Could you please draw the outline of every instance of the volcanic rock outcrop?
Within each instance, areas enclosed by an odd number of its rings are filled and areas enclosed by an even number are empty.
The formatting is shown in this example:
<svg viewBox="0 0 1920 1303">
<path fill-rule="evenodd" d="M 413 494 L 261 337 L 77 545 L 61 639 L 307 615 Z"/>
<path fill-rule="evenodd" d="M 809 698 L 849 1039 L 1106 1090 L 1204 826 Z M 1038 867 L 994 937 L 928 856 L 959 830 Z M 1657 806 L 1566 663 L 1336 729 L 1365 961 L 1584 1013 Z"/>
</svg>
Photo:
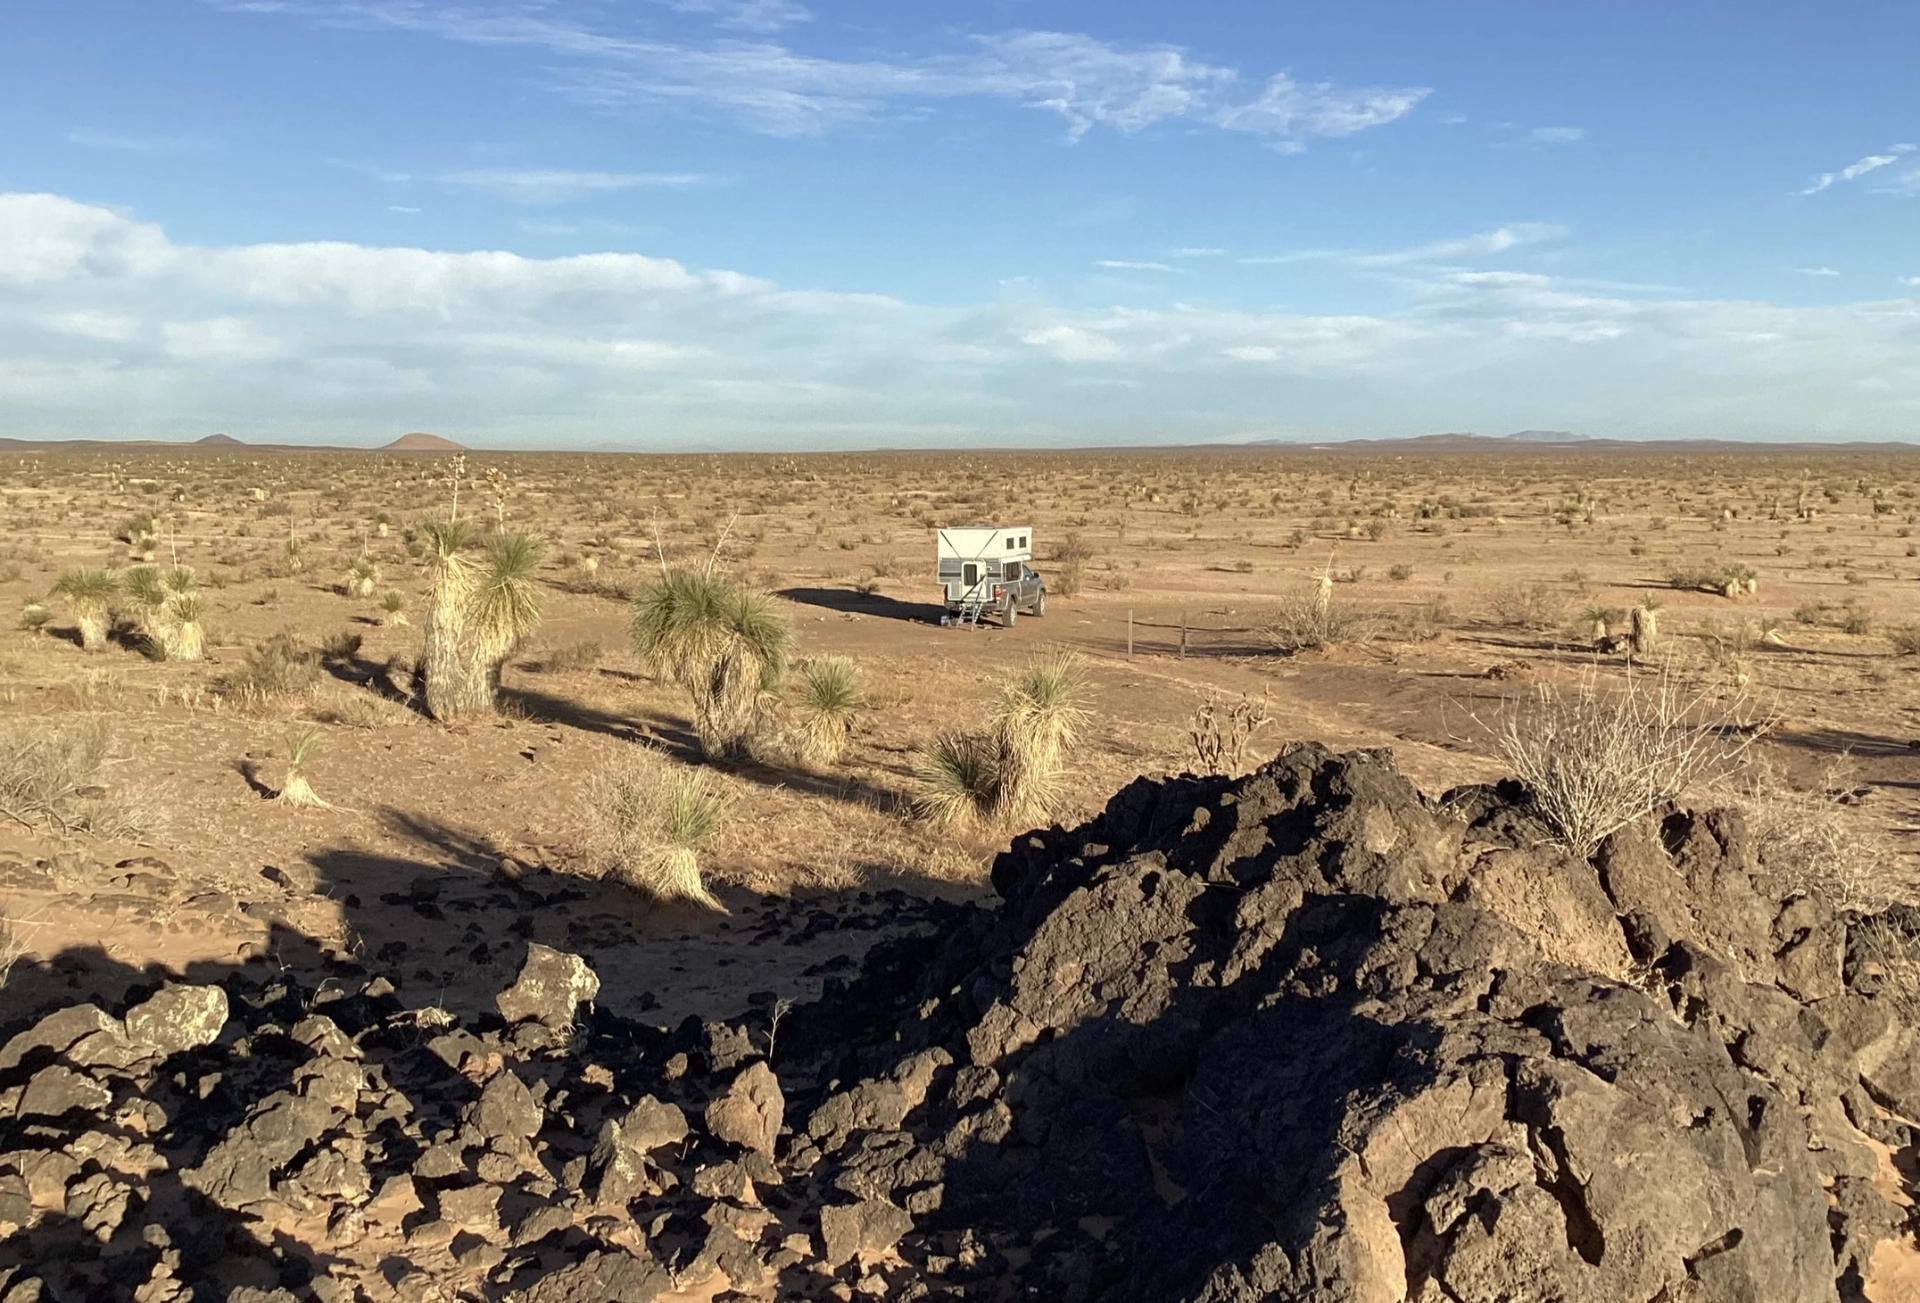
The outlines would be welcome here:
<svg viewBox="0 0 1920 1303">
<path fill-rule="evenodd" d="M 1849 928 L 1815 901 L 1768 891 L 1736 815 L 1670 809 L 1610 839 L 1589 864 L 1557 851 L 1510 784 L 1422 798 L 1382 752 L 1333 753 L 1300 744 L 1247 777 L 1134 782 L 1085 827 L 1025 834 L 994 865 L 998 909 L 952 907 L 936 936 L 890 944 L 815 1003 L 664 1031 L 592 1010 L 592 973 L 537 946 L 498 1018 L 462 1028 L 437 1010 L 406 1010 L 382 980 L 308 991 L 289 981 L 164 988 L 117 1019 L 87 1005 L 45 1017 L 0 1047 L 0 1299 L 514 1299 L 532 1303 L 818 1298 L 1103 1300 L 1113 1303 L 1628 1301 L 1638 1303 L 1889 1301 L 1912 1266 L 1920 1046 L 1883 969 L 1851 951 Z"/>
</svg>

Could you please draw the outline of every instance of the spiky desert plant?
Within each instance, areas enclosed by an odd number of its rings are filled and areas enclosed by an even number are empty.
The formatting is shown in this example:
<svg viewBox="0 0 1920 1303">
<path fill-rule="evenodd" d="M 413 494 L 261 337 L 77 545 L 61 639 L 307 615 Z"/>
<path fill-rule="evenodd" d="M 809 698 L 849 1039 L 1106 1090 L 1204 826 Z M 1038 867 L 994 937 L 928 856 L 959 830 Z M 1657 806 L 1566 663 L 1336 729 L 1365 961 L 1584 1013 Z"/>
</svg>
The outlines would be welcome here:
<svg viewBox="0 0 1920 1303">
<path fill-rule="evenodd" d="M 1006 819 L 1021 820 L 1045 817 L 1055 807 L 1067 752 L 1074 747 L 1090 716 L 1085 708 L 1086 682 L 1081 659 L 1072 651 L 1058 651 L 1037 657 L 1004 692 L 996 705 L 994 733 L 999 745 L 998 813 Z"/>
<path fill-rule="evenodd" d="M 610 877 L 662 900 L 689 900 L 724 912 L 724 908 L 704 885 L 698 855 L 722 825 L 730 803 L 729 796 L 708 770 L 679 768 L 645 748 L 635 748 L 592 777 L 587 790 L 587 814 L 596 847 Z"/>
<path fill-rule="evenodd" d="M 380 607 L 382 612 L 381 624 L 386 627 L 406 626 L 409 622 L 406 614 L 407 602 L 405 595 L 397 590 L 390 590 L 381 598 Z"/>
<path fill-rule="evenodd" d="M 149 566 L 140 566 L 127 571 L 120 581 L 120 595 L 123 602 L 122 614 L 153 653 L 164 656 L 164 634 L 168 621 L 167 610 L 168 596 L 159 572 Z"/>
<path fill-rule="evenodd" d="M 305 565 L 304 556 L 305 551 L 303 542 L 296 537 L 289 536 L 284 547 L 285 562 L 289 572 L 297 573 L 303 570 Z"/>
<path fill-rule="evenodd" d="M 348 596 L 365 599 L 372 596 L 381 578 L 380 566 L 371 558 L 363 555 L 355 558 L 349 565 L 344 585 Z"/>
<path fill-rule="evenodd" d="M 312 788 L 307 775 L 307 767 L 312 758 L 324 744 L 324 735 L 319 728 L 309 727 L 291 734 L 288 739 L 289 756 L 284 780 L 275 800 L 286 805 L 313 808 L 331 808 L 330 803 L 319 797 Z"/>
<path fill-rule="evenodd" d="M 685 687 L 691 699 L 695 731 L 705 755 L 718 758 L 742 755 L 764 718 L 765 696 L 784 676 L 792 645 L 792 632 L 772 597 L 709 570 L 668 569 L 636 595 L 630 624 L 633 647 L 643 663 Z"/>
<path fill-rule="evenodd" d="M 166 659 L 193 662 L 203 660 L 205 637 L 204 633 L 205 601 L 198 593 L 189 591 L 177 594 L 172 598 L 169 606 L 170 622 L 162 636 Z"/>
<path fill-rule="evenodd" d="M 913 765 L 918 788 L 914 796 L 914 810 L 922 818 L 940 827 L 961 824 L 992 816 L 996 808 L 1000 789 L 1000 748 L 995 739 L 984 733 L 954 731 L 940 733 L 916 752 Z"/>
<path fill-rule="evenodd" d="M 861 699 L 858 667 L 849 657 L 825 656 L 801 661 L 798 674 L 797 729 L 798 749 L 803 759 L 818 763 L 830 763 L 839 758 L 849 740 Z"/>
<path fill-rule="evenodd" d="M 472 664 L 468 683 L 471 710 L 490 711 L 494 708 L 503 663 L 540 622 L 542 602 L 535 574 L 544 554 L 544 543 L 534 536 L 518 533 L 493 533 L 484 540 L 481 557 L 474 570 L 466 622 Z"/>
<path fill-rule="evenodd" d="M 65 572 L 54 585 L 54 592 L 62 597 L 78 628 L 82 649 L 97 652 L 106 646 L 110 608 L 118 589 L 117 580 L 111 572 L 103 569 L 82 567 Z"/>
<path fill-rule="evenodd" d="M 168 569 L 161 575 L 161 583 L 167 593 L 176 595 L 190 593 L 197 589 L 197 578 L 195 570 L 190 566 L 175 564 Z"/>
<path fill-rule="evenodd" d="M 465 710 L 472 694 L 466 684 L 472 673 L 472 659 L 467 653 L 467 620 L 475 579 L 473 562 L 461 552 L 471 540 L 473 530 L 468 522 L 451 521 L 425 521 L 421 527 L 428 569 L 428 608 L 424 625 L 421 670 L 427 709 L 436 719 L 448 720 Z"/>
</svg>

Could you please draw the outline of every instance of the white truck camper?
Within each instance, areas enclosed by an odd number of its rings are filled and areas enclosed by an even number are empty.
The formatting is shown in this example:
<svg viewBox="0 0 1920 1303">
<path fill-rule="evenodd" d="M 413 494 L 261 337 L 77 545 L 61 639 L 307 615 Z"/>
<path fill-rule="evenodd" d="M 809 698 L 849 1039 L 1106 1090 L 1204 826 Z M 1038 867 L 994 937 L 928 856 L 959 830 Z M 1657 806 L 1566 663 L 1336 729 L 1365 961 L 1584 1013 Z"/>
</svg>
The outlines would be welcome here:
<svg viewBox="0 0 1920 1303">
<path fill-rule="evenodd" d="M 1022 611 L 1041 617 L 1045 611 L 1045 583 L 1031 567 L 1032 551 L 1030 526 L 949 527 L 937 530 L 937 576 L 943 590 L 944 624 L 978 624 L 983 614 L 997 615 L 1004 626 L 1012 627 Z"/>
</svg>

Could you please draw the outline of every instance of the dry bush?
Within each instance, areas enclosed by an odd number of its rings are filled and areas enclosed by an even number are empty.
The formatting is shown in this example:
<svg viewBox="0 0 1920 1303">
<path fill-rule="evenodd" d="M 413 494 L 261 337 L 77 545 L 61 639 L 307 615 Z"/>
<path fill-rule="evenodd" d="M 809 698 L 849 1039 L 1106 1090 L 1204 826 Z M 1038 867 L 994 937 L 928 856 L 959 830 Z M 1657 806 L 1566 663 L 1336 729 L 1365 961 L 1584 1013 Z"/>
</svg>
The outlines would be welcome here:
<svg viewBox="0 0 1920 1303">
<path fill-rule="evenodd" d="M 1544 582 L 1499 587 L 1488 592 L 1484 600 L 1487 618 L 1498 627 L 1538 631 L 1554 628 L 1562 622 L 1569 600 L 1565 593 Z"/>
<path fill-rule="evenodd" d="M 1903 656 L 1920 655 L 1920 623 L 1894 629 L 1887 634 L 1896 655 Z"/>
<path fill-rule="evenodd" d="M 1852 924 L 1848 937 L 1848 964 L 1852 981 L 1888 1002 L 1896 1018 L 1910 1026 L 1920 1025 L 1920 909 L 1897 905 Z"/>
<path fill-rule="evenodd" d="M 1751 745 L 1757 732 L 1753 712 L 1741 696 L 1721 701 L 1684 688 L 1668 670 L 1649 677 L 1629 673 L 1611 690 L 1590 670 L 1570 690 L 1551 679 L 1536 684 L 1533 693 L 1506 701 L 1493 732 L 1497 748 L 1528 792 L 1535 810 L 1569 851 L 1588 858 L 1604 838 L 1696 785 L 1723 777 Z"/>
<path fill-rule="evenodd" d="M 1324 584 L 1314 594 L 1285 600 L 1262 628 L 1262 632 L 1280 652 L 1287 654 L 1367 641 L 1373 633 L 1373 621 L 1347 604 L 1332 599 L 1329 585 Z"/>
<path fill-rule="evenodd" d="M 1245 694 L 1236 702 L 1230 703 L 1223 709 L 1214 695 L 1210 693 L 1192 717 L 1189 733 L 1189 744 L 1195 759 L 1195 772 L 1203 774 L 1230 773 L 1244 765 L 1246 751 L 1255 734 L 1272 722 L 1269 696 L 1264 693 L 1258 701 Z"/>
<path fill-rule="evenodd" d="M 597 639 L 585 639 L 555 647 L 545 651 L 524 667 L 538 672 L 557 673 L 580 671 L 594 668 L 604 656 L 603 644 Z"/>
<path fill-rule="evenodd" d="M 150 784 L 111 789 L 103 781 L 112 730 L 101 720 L 56 721 L 14 720 L 0 727 L 0 815 L 29 827 L 44 827 L 63 833 L 83 833 L 116 840 L 137 840 L 153 833 L 162 823 L 161 796 Z"/>
<path fill-rule="evenodd" d="M 1766 757 L 1758 757 L 1715 789 L 1715 796 L 1741 812 L 1750 831 L 1760 867 L 1783 895 L 1802 894 L 1820 898 L 1839 911 L 1859 915 L 1885 909 L 1889 904 L 1920 901 L 1920 866 L 1898 851 L 1888 833 L 1852 802 L 1859 791 L 1850 757 L 1841 756 L 1829 764 L 1812 787 L 1794 785 Z"/>
<path fill-rule="evenodd" d="M 283 631 L 248 649 L 239 668 L 217 677 L 212 686 L 216 695 L 232 698 L 246 704 L 259 704 L 311 691 L 319 682 L 321 658 L 319 650 L 301 646 L 289 632 Z"/>
<path fill-rule="evenodd" d="M 724 912 L 724 907 L 706 888 L 699 868 L 698 853 L 722 827 L 731 799 L 709 770 L 681 768 L 653 751 L 635 747 L 596 774 L 587 787 L 585 810 L 593 849 L 609 877 L 664 901 L 684 899 Z"/>
</svg>

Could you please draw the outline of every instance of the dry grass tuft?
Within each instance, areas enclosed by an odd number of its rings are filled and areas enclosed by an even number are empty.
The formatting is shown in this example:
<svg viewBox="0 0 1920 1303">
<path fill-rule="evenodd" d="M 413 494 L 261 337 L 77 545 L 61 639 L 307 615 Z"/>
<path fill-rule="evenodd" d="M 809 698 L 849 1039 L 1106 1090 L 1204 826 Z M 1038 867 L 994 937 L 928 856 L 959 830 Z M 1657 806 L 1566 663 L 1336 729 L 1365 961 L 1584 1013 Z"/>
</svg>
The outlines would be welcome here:
<svg viewBox="0 0 1920 1303">
<path fill-rule="evenodd" d="M 156 832 L 163 822 L 159 795 L 150 785 L 111 790 L 103 781 L 112 730 L 101 720 L 56 721 L 23 719 L 0 726 L 0 815 L 29 827 L 45 827 L 61 833 L 83 833 L 114 840 L 138 840 Z"/>
<path fill-rule="evenodd" d="M 1795 786 L 1765 758 L 1754 759 L 1736 778 L 1716 788 L 1715 796 L 1741 811 L 1752 837 L 1760 865 L 1782 895 L 1804 894 L 1824 900 L 1836 910 L 1857 916 L 1883 910 L 1894 903 L 1920 903 L 1920 867 L 1896 848 L 1889 834 L 1852 801 L 1859 791 L 1849 757 L 1833 760 L 1812 787 Z"/>
<path fill-rule="evenodd" d="M 724 908 L 705 886 L 699 864 L 699 852 L 722 827 L 731 799 L 709 770 L 683 768 L 644 748 L 634 748 L 595 775 L 586 793 L 586 813 L 595 850 L 610 877 L 664 901 L 687 900 L 724 912 Z"/>
</svg>

